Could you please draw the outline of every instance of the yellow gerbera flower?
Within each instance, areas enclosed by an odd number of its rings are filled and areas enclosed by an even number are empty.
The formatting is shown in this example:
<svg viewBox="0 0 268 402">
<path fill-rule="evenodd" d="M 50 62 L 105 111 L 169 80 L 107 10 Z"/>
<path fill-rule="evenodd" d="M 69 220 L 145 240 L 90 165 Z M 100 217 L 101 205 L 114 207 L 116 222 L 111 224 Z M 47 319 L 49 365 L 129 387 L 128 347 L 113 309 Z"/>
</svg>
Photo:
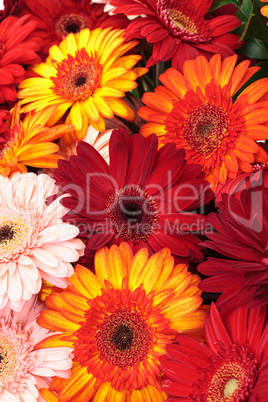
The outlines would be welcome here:
<svg viewBox="0 0 268 402">
<path fill-rule="evenodd" d="M 159 356 L 165 353 L 165 346 L 174 341 L 178 332 L 191 333 L 198 337 L 202 336 L 203 327 L 207 312 L 207 306 L 200 307 L 202 300 L 198 285 L 200 278 L 196 275 L 192 275 L 184 264 L 175 265 L 169 249 L 163 249 L 149 258 L 147 249 L 141 249 L 134 257 L 129 245 L 121 242 L 120 246 L 113 245 L 110 250 L 106 247 L 98 250 L 95 259 L 95 274 L 83 266 L 77 265 L 73 276 L 69 278 L 70 286 L 64 291 L 54 291 L 46 299 L 48 310 L 43 310 L 37 321 L 39 325 L 60 333 L 41 341 L 38 347 L 66 346 L 73 347 L 74 365 L 71 377 L 58 383 L 55 389 L 61 402 L 74 401 L 86 402 L 93 401 L 147 402 L 148 400 L 160 402 L 165 400 L 166 394 L 161 391 L 160 383 L 161 379 Z"/>
<path fill-rule="evenodd" d="M 134 89 L 137 85 L 135 80 L 149 70 L 144 68 L 132 68 L 142 57 L 137 55 L 122 56 L 139 42 L 133 41 L 126 43 L 124 35 L 126 30 L 121 30 L 108 28 L 104 29 L 99 28 L 94 30 L 85 29 L 76 34 L 70 33 L 58 46 L 54 45 L 50 49 L 46 62 L 34 66 L 33 71 L 41 76 L 26 79 L 20 85 L 21 90 L 18 95 L 22 100 L 21 104 L 27 104 L 23 111 L 42 110 L 48 105 L 57 104 L 57 109 L 50 120 L 51 126 L 67 112 L 66 122 L 74 125 L 77 132 L 78 139 L 83 139 L 88 126 L 91 125 L 100 131 L 105 131 L 105 123 L 104 118 L 113 118 L 115 114 L 129 121 L 135 121 L 135 112 L 120 98 L 124 96 L 125 92 Z"/>
<path fill-rule="evenodd" d="M 52 128 L 46 126 L 48 120 L 55 112 L 57 106 L 51 106 L 40 112 L 29 112 L 20 122 L 20 106 L 17 104 L 12 111 L 12 118 L 10 128 L 3 136 L 5 141 L 1 143 L 0 152 L 0 174 L 6 177 L 16 172 L 26 173 L 27 169 L 25 165 L 40 168 L 57 168 L 57 161 L 62 157 L 54 154 L 60 149 L 53 141 L 73 130 L 73 126 L 64 124 L 55 126 Z"/>
</svg>

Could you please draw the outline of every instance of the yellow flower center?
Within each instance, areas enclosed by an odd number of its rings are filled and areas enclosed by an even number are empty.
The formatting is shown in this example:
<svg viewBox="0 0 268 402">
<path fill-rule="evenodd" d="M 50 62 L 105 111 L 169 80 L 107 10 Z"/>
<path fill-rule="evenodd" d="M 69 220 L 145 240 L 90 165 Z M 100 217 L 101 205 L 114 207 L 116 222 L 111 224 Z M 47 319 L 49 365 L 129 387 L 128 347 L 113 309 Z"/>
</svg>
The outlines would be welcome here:
<svg viewBox="0 0 268 402">
<path fill-rule="evenodd" d="M 5 262 L 15 258 L 24 251 L 32 237 L 34 230 L 29 221 L 25 218 L 15 214 L 13 215 L 0 215 L 0 262 Z"/>
<path fill-rule="evenodd" d="M 180 11 L 175 9 L 167 9 L 167 11 L 168 15 L 175 24 L 179 29 L 185 30 L 189 33 L 196 34 L 198 33 L 198 30 L 195 24 L 189 16 L 187 16 Z"/>
<path fill-rule="evenodd" d="M 238 380 L 234 378 L 231 378 L 226 384 L 224 388 L 224 397 L 227 398 L 233 395 L 233 394 L 236 390 L 238 387 Z"/>
</svg>

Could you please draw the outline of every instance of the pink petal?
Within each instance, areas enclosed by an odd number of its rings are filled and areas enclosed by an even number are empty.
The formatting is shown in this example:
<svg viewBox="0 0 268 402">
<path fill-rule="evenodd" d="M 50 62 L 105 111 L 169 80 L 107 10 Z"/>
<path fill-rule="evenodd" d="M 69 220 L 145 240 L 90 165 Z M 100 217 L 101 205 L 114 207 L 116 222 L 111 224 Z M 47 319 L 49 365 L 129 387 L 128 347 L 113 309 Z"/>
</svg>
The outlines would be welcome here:
<svg viewBox="0 0 268 402">
<path fill-rule="evenodd" d="M 51 254 L 47 251 L 42 248 L 32 248 L 31 250 L 32 254 L 36 259 L 45 264 L 55 268 L 58 266 L 58 260 Z"/>
</svg>

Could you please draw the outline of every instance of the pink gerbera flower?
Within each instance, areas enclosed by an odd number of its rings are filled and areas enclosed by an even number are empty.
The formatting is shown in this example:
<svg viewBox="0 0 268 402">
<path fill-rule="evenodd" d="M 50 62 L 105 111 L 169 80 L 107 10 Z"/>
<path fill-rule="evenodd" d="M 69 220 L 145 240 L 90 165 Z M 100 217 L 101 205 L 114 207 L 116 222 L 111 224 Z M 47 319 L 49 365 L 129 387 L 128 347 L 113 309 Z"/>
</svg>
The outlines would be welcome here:
<svg viewBox="0 0 268 402">
<path fill-rule="evenodd" d="M 16 172 L 11 179 L 0 176 L 0 309 L 8 303 L 14 310 L 19 311 L 22 307 L 25 301 L 30 299 L 32 294 L 36 294 L 40 291 L 42 278 L 57 286 L 65 287 L 67 283 L 65 279 L 73 274 L 73 269 L 71 262 L 77 261 L 84 251 L 84 245 L 81 240 L 75 239 L 79 231 L 75 226 L 62 222 L 61 218 L 68 210 L 59 204 L 60 197 L 48 206 L 44 202 L 48 196 L 57 194 L 58 189 L 54 182 L 49 176 L 42 174 L 37 176 L 33 173 L 21 174 Z"/>
<path fill-rule="evenodd" d="M 47 389 L 53 376 L 59 376 L 67 379 L 71 375 L 72 360 L 70 356 L 72 349 L 65 347 L 48 347 L 38 348 L 38 342 L 43 341 L 49 335 L 54 335 L 49 330 L 42 328 L 36 323 L 36 319 L 45 307 L 44 303 L 39 302 L 34 295 L 30 300 L 26 302 L 22 311 L 17 313 L 7 307 L 0 311 L 0 370 L 1 374 L 0 379 L 0 398 L 1 402 L 25 401 L 26 402 L 43 401 L 38 389 L 43 388 Z"/>
</svg>

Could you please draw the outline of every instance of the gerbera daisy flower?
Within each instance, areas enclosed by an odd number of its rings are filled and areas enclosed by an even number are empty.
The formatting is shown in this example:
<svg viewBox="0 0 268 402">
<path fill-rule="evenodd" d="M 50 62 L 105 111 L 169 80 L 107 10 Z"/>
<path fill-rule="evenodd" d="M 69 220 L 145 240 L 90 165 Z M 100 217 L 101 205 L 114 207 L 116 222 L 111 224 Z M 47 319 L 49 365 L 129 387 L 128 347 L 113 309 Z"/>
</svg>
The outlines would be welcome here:
<svg viewBox="0 0 268 402">
<path fill-rule="evenodd" d="M 41 288 L 41 278 L 45 279 L 51 284 L 62 287 L 66 286 L 66 277 L 73 275 L 72 262 L 76 262 L 83 253 L 84 245 L 80 240 L 75 238 L 79 230 L 74 226 L 62 222 L 61 218 L 68 210 L 60 205 L 60 197 L 48 206 L 45 201 L 48 196 L 57 194 L 58 189 L 54 182 L 49 176 L 42 174 L 37 176 L 33 173 L 20 174 L 15 172 L 10 179 L 0 176 L 0 305 L 2 309 L 7 303 L 16 311 L 21 309 L 25 301 L 29 299 L 32 294 L 37 294 Z"/>
<path fill-rule="evenodd" d="M 268 189 L 268 167 L 267 163 L 254 163 L 253 166 L 253 173 L 245 173 L 240 175 L 234 179 L 229 179 L 225 185 L 219 185 L 216 190 L 214 199 L 216 207 L 222 199 L 222 194 L 229 194 L 227 195 L 235 194 L 236 197 L 240 199 L 241 192 L 246 189 L 258 186 L 263 185 Z M 263 147 L 263 145 L 267 145 L 264 149 L 268 147 L 268 144 L 259 144 Z"/>
<path fill-rule="evenodd" d="M 149 42 L 153 42 L 153 51 L 152 55 L 147 62 L 146 67 L 149 67 L 161 61 L 166 61 L 171 59 L 172 67 L 182 70 L 183 62 L 196 57 L 201 54 L 210 58 L 213 54 L 218 53 L 223 57 L 227 57 L 234 54 L 234 50 L 242 46 L 244 42 L 239 42 L 239 36 L 228 33 L 239 26 L 242 22 L 233 15 L 224 15 L 209 19 L 205 19 L 213 0 L 179 0 L 111 0 L 110 5 L 114 7 L 113 13 L 123 13 L 128 16 L 135 15 L 142 15 L 142 17 L 134 19 L 127 27 L 127 35 L 131 38 L 144 38 Z"/>
<path fill-rule="evenodd" d="M 128 241 L 134 251 L 146 246 L 153 252 L 158 251 L 164 247 L 169 247 L 172 253 L 184 261 L 202 261 L 203 255 L 199 245 L 200 241 L 194 234 L 206 229 L 206 217 L 195 212 L 196 208 L 211 200 L 213 193 L 208 189 L 209 185 L 203 178 L 200 166 L 196 165 L 189 166 L 184 159 L 184 152 L 176 149 L 172 143 L 157 152 L 158 143 L 156 135 L 145 139 L 139 134 L 134 135 L 130 138 L 124 130 L 114 130 L 111 137 L 109 146 L 110 166 L 106 163 L 102 156 L 91 146 L 84 142 L 80 142 L 77 147 L 77 156 L 71 156 L 70 161 L 59 161 L 59 168 L 54 170 L 54 177 L 62 193 L 70 193 L 60 201 L 70 212 L 64 217 L 64 221 L 68 221 L 80 228 L 80 237 L 87 238 L 86 255 L 91 258 L 97 249 L 105 245 L 119 244 L 124 241 Z"/>
<path fill-rule="evenodd" d="M 242 191 L 238 199 L 235 194 L 230 195 L 226 194 L 222 194 L 222 201 L 218 204 L 219 210 L 219 214 L 213 213 L 209 214 L 208 219 L 216 231 L 216 233 L 206 234 L 209 239 L 203 243 L 208 248 L 214 250 L 222 255 L 224 258 L 208 258 L 208 260 L 200 264 L 197 268 L 201 273 L 211 277 L 206 279 L 199 285 L 202 290 L 210 292 L 222 292 L 222 295 L 217 299 L 217 304 L 221 309 L 246 304 L 251 308 L 268 304 L 268 260 L 267 249 L 268 227 L 268 218 L 267 214 L 268 206 L 268 189 L 262 184 L 261 186 L 257 180 L 248 190 Z"/>
<path fill-rule="evenodd" d="M 103 11 L 104 6 L 100 4 L 93 4 L 89 1 L 81 0 L 55 0 L 45 3 L 41 0 L 25 0 L 23 11 L 24 14 L 31 14 L 32 19 L 38 21 L 38 33 L 44 42 L 41 50 L 43 54 L 47 55 L 50 47 L 54 45 L 58 45 L 69 33 L 76 33 L 86 28 L 93 29 L 100 27 L 104 28 L 108 27 L 119 28 L 126 28 L 128 20 L 124 15 L 111 16 Z"/>
<path fill-rule="evenodd" d="M 20 121 L 20 106 L 16 105 L 12 112 L 12 119 L 10 125 L 7 125 L 8 129 L 0 137 L 0 175 L 8 176 L 17 171 L 25 174 L 27 171 L 26 165 L 39 168 L 56 168 L 60 156 L 55 154 L 60 148 L 53 141 L 58 138 L 73 130 L 73 126 L 64 124 L 60 125 L 56 125 L 52 128 L 46 126 L 48 120 L 55 111 L 57 106 L 48 107 L 45 111 L 37 112 L 31 112 L 27 114 Z"/>
<path fill-rule="evenodd" d="M 4 138 L 3 133 L 4 133 L 8 130 L 9 126 L 6 122 L 6 120 L 11 119 L 11 115 L 9 110 L 5 108 L 1 108 L 3 109 L 0 109 L 0 149 L 2 150 L 3 147 L 6 142 Z"/>
<path fill-rule="evenodd" d="M 83 140 L 83 141 L 93 146 L 103 157 L 109 165 L 109 141 L 113 130 L 106 130 L 105 132 L 101 133 L 90 125 Z M 70 155 L 77 155 L 76 148 L 78 143 L 75 132 L 70 134 L 66 140 L 66 136 L 60 140 L 60 147 L 59 154 L 65 159 L 70 159 Z"/>
<path fill-rule="evenodd" d="M 8 16 L 13 14 L 14 15 L 19 12 L 22 6 L 23 6 L 24 0 L 2 0 L 1 3 L 2 8 L 0 11 L 0 20 L 2 20 Z"/>
<path fill-rule="evenodd" d="M 254 402 L 267 402 L 268 356 L 268 327 L 266 313 L 259 308 L 249 309 L 245 306 L 220 313 L 212 302 L 211 311 L 205 323 L 205 335 L 208 346 L 191 337 L 184 334 L 176 335 L 177 343 L 166 345 L 166 351 L 167 355 L 160 357 L 162 371 L 166 375 L 161 388 L 171 396 L 166 401 L 178 401 L 205 402 L 209 401 L 218 402 Z"/>
<path fill-rule="evenodd" d="M 184 63 L 183 74 L 174 69 L 169 69 L 159 77 L 164 86 L 158 86 L 153 93 L 145 93 L 142 99 L 147 106 L 143 107 L 139 110 L 139 115 L 150 122 L 142 127 L 140 133 L 145 136 L 155 133 L 159 136 L 160 146 L 168 142 L 174 142 L 179 149 L 183 148 L 186 152 L 186 158 L 191 163 L 199 163 L 206 173 L 206 177 L 214 191 L 218 183 L 224 184 L 228 178 L 233 178 L 242 172 L 253 172 L 252 162 L 268 162 L 268 155 L 255 141 L 268 139 L 268 129 L 266 124 L 268 120 L 268 110 L 266 98 L 268 91 L 268 77 L 256 81 L 243 90 L 236 100 L 232 100 L 239 90 L 258 69 L 258 67 L 249 67 L 250 61 L 243 61 L 235 67 L 237 55 L 227 58 L 222 63 L 220 55 L 214 55 L 209 62 L 202 56 Z"/>
<path fill-rule="evenodd" d="M 37 321 L 43 327 L 60 333 L 39 343 L 40 347 L 46 348 L 54 345 L 73 348 L 74 366 L 72 376 L 63 385 L 59 395 L 59 401 L 116 401 L 146 401 L 150 400 L 165 401 L 165 394 L 160 391 L 160 373 L 158 357 L 163 353 L 167 344 L 173 341 L 178 331 L 195 334 L 200 337 L 207 313 L 207 306 L 200 307 L 202 300 L 198 287 L 199 277 L 188 272 L 185 264 L 175 265 L 169 249 L 165 248 L 149 258 L 147 249 L 141 249 L 134 257 L 129 245 L 123 242 L 119 247 L 114 245 L 110 250 L 106 247 L 98 250 L 95 259 L 95 273 L 77 264 L 74 275 L 69 280 L 70 284 L 66 290 L 59 292 L 54 291 L 45 299 L 48 310 L 42 311 Z"/>
<path fill-rule="evenodd" d="M 268 5 L 263 6 L 260 10 L 261 14 L 266 17 L 268 18 Z M 267 3 L 268 1 L 266 0 L 259 0 L 262 2 Z M 268 21 L 267 24 L 268 26 Z"/>
<path fill-rule="evenodd" d="M 25 76 L 25 70 L 23 65 L 29 65 L 40 62 L 40 57 L 35 53 L 40 49 L 41 39 L 36 37 L 35 31 L 37 27 L 37 23 L 33 21 L 28 21 L 29 16 L 24 16 L 20 18 L 17 18 L 13 16 L 9 16 L 0 23 L 0 46 L 1 50 L 0 55 L 0 71 L 1 75 L 0 88 L 0 103 L 8 102 L 12 102 L 16 100 L 17 96 L 15 85 L 21 82 Z"/>
<path fill-rule="evenodd" d="M 21 104 L 27 104 L 24 108 L 25 113 L 32 110 L 43 110 L 47 105 L 58 104 L 57 109 L 50 120 L 51 126 L 67 112 L 66 124 L 74 124 L 78 138 L 82 140 L 88 127 L 90 125 L 100 131 L 105 131 L 105 123 L 104 118 L 113 118 L 115 114 L 127 120 L 135 120 L 135 115 L 131 108 L 120 98 L 124 96 L 124 92 L 134 89 L 137 85 L 135 80 L 148 70 L 144 68 L 132 68 L 142 56 L 137 55 L 122 56 L 133 47 L 138 43 L 133 41 L 125 43 L 124 30 L 98 29 L 92 31 L 86 29 L 76 34 L 70 34 L 63 40 L 59 46 L 52 46 L 49 51 L 49 55 L 46 62 L 33 67 L 34 72 L 41 76 L 24 80 L 20 85 L 21 90 L 18 95 L 22 99 Z"/>
<path fill-rule="evenodd" d="M 39 389 L 43 388 L 47 389 L 53 376 L 60 376 L 67 379 L 71 374 L 72 360 L 70 356 L 72 349 L 67 347 L 54 347 L 44 348 L 37 345 L 48 336 L 53 335 L 49 330 L 42 328 L 36 323 L 36 319 L 45 307 L 45 303 L 40 303 L 34 295 L 30 300 L 26 302 L 22 311 L 18 313 L 6 307 L 0 311 L 0 328 L 1 356 L 0 366 L 1 368 L 0 393 L 1 401 L 19 401 L 23 402 L 36 401 L 41 401 L 42 399 Z"/>
</svg>

